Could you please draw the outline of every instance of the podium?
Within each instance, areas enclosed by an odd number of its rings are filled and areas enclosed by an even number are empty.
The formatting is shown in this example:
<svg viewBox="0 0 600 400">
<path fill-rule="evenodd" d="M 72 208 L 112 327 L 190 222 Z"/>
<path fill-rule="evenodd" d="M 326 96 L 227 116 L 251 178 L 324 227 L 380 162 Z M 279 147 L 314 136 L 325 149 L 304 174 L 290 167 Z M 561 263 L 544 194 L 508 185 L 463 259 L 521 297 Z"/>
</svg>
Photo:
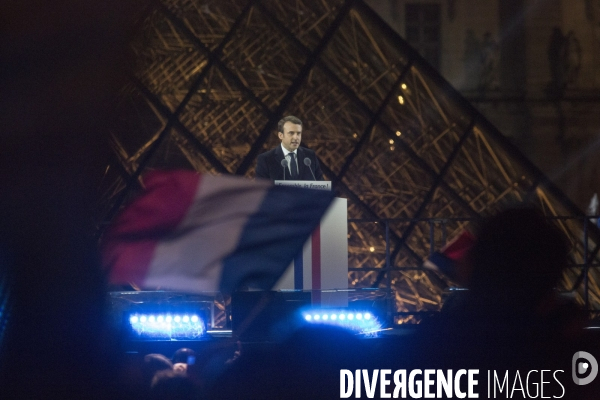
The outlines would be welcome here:
<svg viewBox="0 0 600 400">
<path fill-rule="evenodd" d="M 341 198 L 335 198 L 319 225 L 305 244 L 301 253 L 294 260 L 275 286 L 273 290 L 313 290 L 313 303 L 332 306 L 342 306 L 347 303 L 347 297 L 332 291 L 330 300 L 325 297 L 329 297 L 326 290 L 339 289 L 348 289 L 348 252 L 347 199 Z M 331 181 L 298 181 L 288 180 L 286 181 L 275 181 L 275 185 L 282 185 L 309 188 L 317 190 L 331 190 Z"/>
</svg>

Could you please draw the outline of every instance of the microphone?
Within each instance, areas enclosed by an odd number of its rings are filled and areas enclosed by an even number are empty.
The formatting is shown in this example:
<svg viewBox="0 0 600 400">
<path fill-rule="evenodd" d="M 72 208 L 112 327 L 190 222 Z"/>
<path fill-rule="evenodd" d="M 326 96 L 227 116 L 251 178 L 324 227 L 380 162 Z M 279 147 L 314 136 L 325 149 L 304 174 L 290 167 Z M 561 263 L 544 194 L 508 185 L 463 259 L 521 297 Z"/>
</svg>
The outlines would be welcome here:
<svg viewBox="0 0 600 400">
<path fill-rule="evenodd" d="M 281 160 L 281 165 L 283 169 L 283 179 L 285 182 L 285 171 L 288 166 L 288 162 L 286 158 L 285 158 Z"/>
<path fill-rule="evenodd" d="M 311 163 L 311 161 L 307 156 L 303 161 L 306 166 L 307 166 L 310 171 L 312 175 L 314 180 L 316 181 L 316 178 L 311 168 L 310 169 Z"/>
</svg>

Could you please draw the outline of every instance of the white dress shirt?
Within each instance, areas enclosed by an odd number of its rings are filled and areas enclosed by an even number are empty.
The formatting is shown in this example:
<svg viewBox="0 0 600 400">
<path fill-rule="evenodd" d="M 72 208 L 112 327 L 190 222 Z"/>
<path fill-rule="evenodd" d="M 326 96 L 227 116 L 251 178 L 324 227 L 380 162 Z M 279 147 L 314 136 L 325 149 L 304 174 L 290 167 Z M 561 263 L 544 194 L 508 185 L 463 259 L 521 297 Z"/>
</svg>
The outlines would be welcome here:
<svg viewBox="0 0 600 400">
<path fill-rule="evenodd" d="M 290 153 L 294 153 L 295 154 L 296 164 L 298 163 L 298 157 L 297 150 L 296 150 L 292 152 L 288 151 L 281 143 L 281 146 L 284 156 L 287 161 L 288 165 L 288 170 L 290 173 L 291 176 L 291 158 Z M 298 167 L 298 173 L 299 171 L 299 165 Z"/>
</svg>

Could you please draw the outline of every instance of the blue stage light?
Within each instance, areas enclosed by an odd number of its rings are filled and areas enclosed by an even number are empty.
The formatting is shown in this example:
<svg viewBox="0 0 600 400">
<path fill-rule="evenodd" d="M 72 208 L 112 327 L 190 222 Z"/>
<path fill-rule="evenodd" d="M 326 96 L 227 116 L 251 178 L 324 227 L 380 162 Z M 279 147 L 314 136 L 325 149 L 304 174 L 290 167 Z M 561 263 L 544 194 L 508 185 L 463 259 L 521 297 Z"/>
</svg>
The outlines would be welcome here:
<svg viewBox="0 0 600 400">
<path fill-rule="evenodd" d="M 340 310 L 335 310 L 332 312 L 325 313 L 319 312 L 319 310 L 314 309 L 312 310 L 305 310 L 302 315 L 304 320 L 308 323 L 315 324 L 324 324 L 336 326 L 352 330 L 359 333 L 371 336 L 375 336 L 381 329 L 381 322 L 369 312 L 363 312 L 359 311 L 351 312 Z"/>
<path fill-rule="evenodd" d="M 152 340 L 187 340 L 196 339 L 204 335 L 206 330 L 204 321 L 197 314 L 186 314 L 182 316 L 177 314 L 173 316 L 161 314 L 134 314 L 129 316 L 130 327 L 135 336 L 141 339 Z"/>
</svg>

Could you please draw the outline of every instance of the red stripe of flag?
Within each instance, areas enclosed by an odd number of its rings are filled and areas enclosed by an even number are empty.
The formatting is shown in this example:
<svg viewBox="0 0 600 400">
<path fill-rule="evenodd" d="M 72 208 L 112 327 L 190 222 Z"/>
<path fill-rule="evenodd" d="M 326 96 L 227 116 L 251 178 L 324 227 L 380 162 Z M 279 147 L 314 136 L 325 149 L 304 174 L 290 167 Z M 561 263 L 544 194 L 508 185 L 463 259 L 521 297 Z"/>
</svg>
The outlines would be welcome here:
<svg viewBox="0 0 600 400">
<path fill-rule="evenodd" d="M 197 192 L 201 179 L 198 173 L 191 171 L 179 174 L 170 174 L 157 171 L 148 173 L 143 179 L 145 187 L 143 195 L 139 197 L 134 201 L 119 214 L 105 235 L 102 245 L 103 264 L 111 267 L 110 274 L 110 282 L 121 284 L 129 282 L 142 285 L 152 261 L 155 250 L 160 240 L 174 232 L 188 212 Z"/>
<path fill-rule="evenodd" d="M 321 291 L 320 293 L 321 285 L 321 251 L 320 228 L 319 224 L 314 231 L 312 235 L 312 278 L 313 300 L 313 304 L 320 304 L 321 300 Z"/>
</svg>

